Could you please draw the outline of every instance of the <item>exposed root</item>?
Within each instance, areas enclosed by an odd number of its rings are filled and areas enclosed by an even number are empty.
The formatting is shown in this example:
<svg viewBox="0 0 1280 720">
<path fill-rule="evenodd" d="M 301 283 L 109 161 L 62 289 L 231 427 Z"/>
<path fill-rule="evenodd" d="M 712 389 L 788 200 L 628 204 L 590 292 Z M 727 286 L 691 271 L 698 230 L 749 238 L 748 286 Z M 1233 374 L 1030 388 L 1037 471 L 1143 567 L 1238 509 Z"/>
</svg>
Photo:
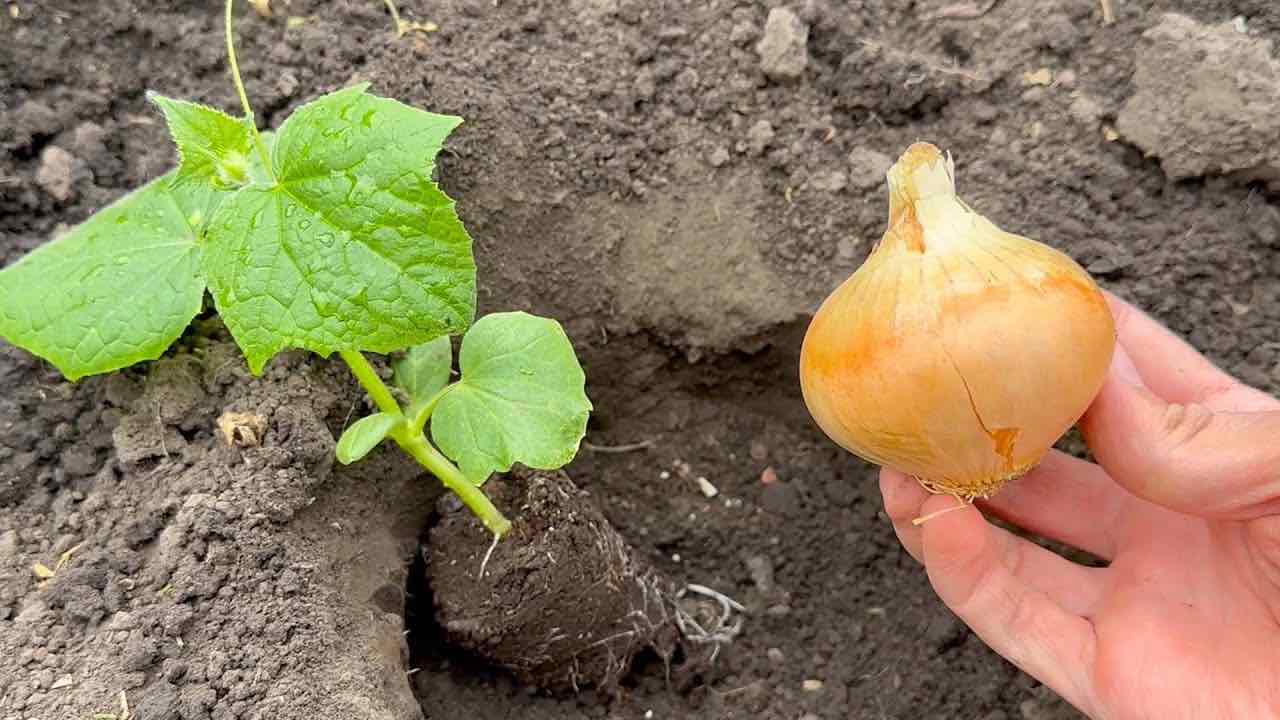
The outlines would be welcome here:
<svg viewBox="0 0 1280 720">
<path fill-rule="evenodd" d="M 665 662 L 668 682 L 680 689 L 708 672 L 724 648 L 738 637 L 744 626 L 745 607 L 729 596 L 700 584 L 677 585 L 638 557 L 590 500 L 565 474 L 521 470 L 516 474 L 517 482 L 495 485 L 493 498 L 517 517 L 502 553 L 474 534 L 474 521 L 461 509 L 446 507 L 430 534 L 430 552 L 424 551 L 425 579 L 434 591 L 436 619 L 452 643 L 496 666 L 512 672 L 520 682 L 554 693 L 584 691 L 592 687 L 605 696 L 622 693 L 621 683 L 637 653 L 650 649 Z M 449 558 L 484 556 L 477 576 L 474 560 L 461 564 Z"/>
<path fill-rule="evenodd" d="M 582 441 L 582 447 L 593 452 L 608 454 L 614 454 L 627 453 L 652 448 L 656 444 L 651 440 L 614 446 L 597 445 L 586 441 Z"/>
<path fill-rule="evenodd" d="M 155 418 L 158 426 L 159 426 L 159 438 L 163 454 L 167 458 L 171 457 L 165 438 L 165 425 L 162 419 L 162 414 L 160 405 L 157 401 Z"/>
<path fill-rule="evenodd" d="M 904 87 L 910 87 L 923 83 L 929 79 L 930 73 L 934 74 L 959 77 L 974 83 L 987 82 L 986 78 L 967 70 L 961 68 L 954 64 L 948 65 L 925 61 L 920 58 L 912 58 L 928 72 L 917 73 L 909 76 L 904 80 Z M 860 43 L 875 52 L 897 52 L 887 48 L 884 44 L 872 40 L 862 39 Z M 870 117 L 883 127 L 883 121 L 872 112 Z"/>
<path fill-rule="evenodd" d="M 712 650 L 707 662 L 713 663 L 719 654 L 721 647 L 732 642 L 741 631 L 743 624 L 741 615 L 734 617 L 734 613 L 744 613 L 745 609 L 741 604 L 724 594 L 698 584 L 688 584 L 676 594 L 676 601 L 680 600 L 689 593 L 695 593 L 717 601 L 721 607 L 721 613 L 715 625 L 705 628 L 690 614 L 676 604 L 675 619 L 682 636 L 692 643 L 701 645 L 712 644 Z"/>
<path fill-rule="evenodd" d="M 407 21 L 402 19 L 393 0 L 384 0 L 384 4 L 391 16 L 398 37 L 403 37 L 412 32 L 416 32 L 427 34 L 438 31 L 439 27 L 436 23 L 428 21 L 427 22 Z"/>
<path fill-rule="evenodd" d="M 944 19 L 969 20 L 980 18 L 988 14 L 1001 0 L 989 0 L 983 8 L 971 3 L 960 3 L 947 6 L 928 16 L 929 20 Z"/>
<path fill-rule="evenodd" d="M 1104 25 L 1112 25 L 1115 21 L 1114 11 L 1111 0 L 1100 0 L 1102 14 Z"/>
<path fill-rule="evenodd" d="M 482 579 L 485 575 L 486 568 L 500 540 L 500 535 L 494 534 L 492 542 L 483 559 L 480 567 L 478 577 Z"/>
<path fill-rule="evenodd" d="M 70 561 L 73 555 L 83 547 L 84 543 L 80 543 L 61 554 L 55 566 L 51 569 L 42 563 L 36 561 L 32 566 L 33 574 L 38 578 L 38 586 L 43 587 L 57 575 Z"/>
<path fill-rule="evenodd" d="M 391 17 L 397 32 L 400 36 L 404 36 L 403 27 L 403 22 L 400 17 L 398 9 L 393 0 L 384 0 L 384 3 Z"/>
<path fill-rule="evenodd" d="M 956 498 L 960 502 L 956 505 L 942 509 L 921 517 L 914 518 L 912 521 L 913 526 L 921 526 L 932 519 L 956 510 L 972 506 L 971 502 Z"/>
</svg>

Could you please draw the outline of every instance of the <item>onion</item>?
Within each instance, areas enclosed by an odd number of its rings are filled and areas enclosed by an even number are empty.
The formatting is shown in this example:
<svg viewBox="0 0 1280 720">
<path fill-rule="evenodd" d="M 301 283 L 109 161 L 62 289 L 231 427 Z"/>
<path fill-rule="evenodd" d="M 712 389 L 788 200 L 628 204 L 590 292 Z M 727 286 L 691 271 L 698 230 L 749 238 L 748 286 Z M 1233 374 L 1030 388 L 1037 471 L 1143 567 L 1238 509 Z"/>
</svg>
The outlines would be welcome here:
<svg viewBox="0 0 1280 720">
<path fill-rule="evenodd" d="M 867 461 L 915 476 L 927 489 L 969 500 L 988 496 L 1034 467 L 1089 406 L 1104 382 L 1116 342 L 1115 324 L 1104 296 L 1089 274 L 1065 254 L 1031 239 L 1003 231 L 956 197 L 953 160 L 928 143 L 915 143 L 887 173 L 890 201 L 888 229 L 862 265 L 825 300 L 808 327 L 801 351 L 800 376 L 804 400 L 815 421 L 834 442 Z"/>
</svg>

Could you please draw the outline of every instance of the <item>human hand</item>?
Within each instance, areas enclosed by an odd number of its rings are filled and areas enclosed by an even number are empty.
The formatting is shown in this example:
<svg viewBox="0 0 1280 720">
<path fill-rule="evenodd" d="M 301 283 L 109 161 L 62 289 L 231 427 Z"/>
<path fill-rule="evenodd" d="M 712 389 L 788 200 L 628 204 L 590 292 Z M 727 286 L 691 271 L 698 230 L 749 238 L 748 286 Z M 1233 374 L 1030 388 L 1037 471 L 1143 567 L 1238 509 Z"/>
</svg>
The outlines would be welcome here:
<svg viewBox="0 0 1280 720">
<path fill-rule="evenodd" d="M 1098 465 L 1053 450 L 1038 468 L 978 507 L 1013 524 L 1108 560 L 1107 568 L 1084 567 L 993 525 L 973 506 L 942 513 L 916 527 L 911 520 L 957 505 L 954 497 L 930 495 L 914 480 L 892 470 L 881 471 L 881 492 L 899 539 L 914 558 L 923 563 L 937 595 L 989 646 L 1095 720 L 1280 718 L 1280 401 L 1230 378 L 1156 321 L 1120 300 L 1109 298 L 1120 338 L 1107 382 L 1079 425 Z"/>
</svg>

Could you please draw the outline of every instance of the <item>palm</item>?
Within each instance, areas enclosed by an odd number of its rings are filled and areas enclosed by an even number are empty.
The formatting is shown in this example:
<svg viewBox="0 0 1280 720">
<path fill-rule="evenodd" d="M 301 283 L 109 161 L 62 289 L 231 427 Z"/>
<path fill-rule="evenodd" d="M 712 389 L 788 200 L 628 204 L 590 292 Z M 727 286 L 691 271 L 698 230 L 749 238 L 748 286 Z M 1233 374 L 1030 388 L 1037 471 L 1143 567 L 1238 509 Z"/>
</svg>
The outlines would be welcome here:
<svg viewBox="0 0 1280 720">
<path fill-rule="evenodd" d="M 1175 513 L 1132 498 L 1133 511 L 1126 523 L 1127 540 L 1110 563 L 1107 586 L 1092 616 L 1098 646 L 1093 675 L 1097 707 L 1111 709 L 1117 716 L 1161 718 L 1264 717 L 1275 711 L 1277 698 L 1267 695 L 1272 679 L 1258 669 L 1273 664 L 1280 641 L 1279 587 L 1260 570 L 1260 563 L 1280 564 L 1280 557 L 1267 549 L 1280 535 L 1280 520 L 1269 518 L 1250 522 L 1208 521 Z M 1140 668 L 1158 668 L 1160 672 L 1142 672 Z M 1120 713 L 1124 707 L 1138 712 Z"/>
<path fill-rule="evenodd" d="M 881 485 L 888 513 L 905 548 L 924 565 L 940 598 L 996 651 L 1098 720 L 1191 719 L 1280 717 L 1280 684 L 1273 671 L 1280 663 L 1280 417 L 1280 401 L 1235 382 L 1145 315 L 1112 297 L 1120 343 L 1110 377 L 1080 425 L 1098 464 L 1053 451 L 1036 470 L 981 504 L 983 509 L 1013 524 L 1104 559 L 1106 567 L 1085 567 L 987 522 L 975 508 L 956 508 L 956 499 L 929 495 L 918 483 L 889 469 L 882 472 Z M 911 520 L 930 517 L 920 528 Z"/>
</svg>

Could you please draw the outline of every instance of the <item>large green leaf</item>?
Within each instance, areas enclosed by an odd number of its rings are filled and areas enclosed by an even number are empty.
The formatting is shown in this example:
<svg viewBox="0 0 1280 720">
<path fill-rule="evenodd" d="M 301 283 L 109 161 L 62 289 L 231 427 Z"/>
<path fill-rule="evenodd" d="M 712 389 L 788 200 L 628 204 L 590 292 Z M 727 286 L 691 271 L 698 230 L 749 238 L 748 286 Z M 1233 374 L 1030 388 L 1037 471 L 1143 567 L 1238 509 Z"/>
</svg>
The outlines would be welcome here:
<svg viewBox="0 0 1280 720">
<path fill-rule="evenodd" d="M 431 418 L 431 436 L 444 453 L 457 462 L 464 475 L 475 484 L 482 484 L 492 473 L 508 471 L 516 461 L 536 469 L 556 469 L 570 462 L 577 453 L 592 406 L 585 392 L 585 377 L 567 335 L 556 321 L 519 312 L 490 314 L 477 321 L 464 338 L 459 353 L 460 380 L 443 394 Z"/>
<path fill-rule="evenodd" d="M 52 363 L 70 380 L 123 368 L 138 362 L 158 358 L 184 330 L 201 307 L 206 282 L 201 267 L 203 229 L 221 193 L 199 183 L 176 182 L 176 173 L 171 173 L 121 198 L 60 238 L 50 241 L 0 273 L 0 336 Z"/>
<path fill-rule="evenodd" d="M 461 122 L 460 118 L 431 114 L 391 100 L 368 95 L 362 85 L 327 95 L 298 109 L 278 130 L 271 154 L 277 183 L 248 185 L 228 197 L 212 220 L 205 268 L 219 312 L 257 374 L 274 354 L 288 347 L 304 348 L 326 356 L 341 349 L 387 353 L 466 329 L 475 315 L 475 267 L 470 240 L 450 200 L 431 179 L 434 160 L 445 137 Z"/>
</svg>

